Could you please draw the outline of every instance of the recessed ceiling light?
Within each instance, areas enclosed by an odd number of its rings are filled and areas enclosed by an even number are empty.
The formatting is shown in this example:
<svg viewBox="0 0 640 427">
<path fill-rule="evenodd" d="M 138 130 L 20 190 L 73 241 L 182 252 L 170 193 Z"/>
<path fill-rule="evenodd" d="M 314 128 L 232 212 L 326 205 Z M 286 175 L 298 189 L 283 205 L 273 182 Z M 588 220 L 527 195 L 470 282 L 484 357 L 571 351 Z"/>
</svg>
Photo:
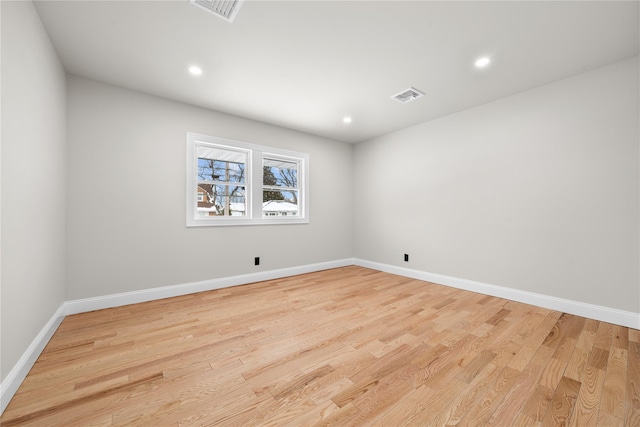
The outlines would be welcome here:
<svg viewBox="0 0 640 427">
<path fill-rule="evenodd" d="M 491 61 L 489 57 L 481 57 L 475 61 L 475 66 L 478 68 L 483 68 L 489 65 Z"/>
<path fill-rule="evenodd" d="M 350 123 L 352 122 L 352 118 L 348 116 L 347 116 L 343 118 L 343 122 L 346 123 Z"/>
<path fill-rule="evenodd" d="M 202 70 L 200 67 L 196 66 L 190 66 L 188 70 L 193 75 L 198 76 L 202 74 Z"/>
</svg>

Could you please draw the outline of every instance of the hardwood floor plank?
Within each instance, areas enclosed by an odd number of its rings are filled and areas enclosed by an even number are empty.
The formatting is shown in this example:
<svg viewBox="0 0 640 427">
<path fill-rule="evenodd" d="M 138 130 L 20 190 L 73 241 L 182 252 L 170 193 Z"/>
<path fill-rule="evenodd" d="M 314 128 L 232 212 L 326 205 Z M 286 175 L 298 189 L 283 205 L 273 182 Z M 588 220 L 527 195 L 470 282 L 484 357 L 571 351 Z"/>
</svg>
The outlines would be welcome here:
<svg viewBox="0 0 640 427">
<path fill-rule="evenodd" d="M 595 368 L 591 366 L 587 366 L 580 376 L 581 386 L 577 398 L 576 404 L 569 421 L 567 425 L 578 427 L 596 427 L 598 420 L 599 408 L 604 385 L 605 373 L 603 370 Z"/>
<path fill-rule="evenodd" d="M 613 325 L 605 322 L 601 322 L 598 328 L 594 345 L 595 348 L 599 348 L 608 352 L 611 346 L 612 339 L 613 333 Z"/>
<path fill-rule="evenodd" d="M 612 344 L 613 348 L 624 349 L 628 349 L 629 345 L 629 328 L 617 325 L 613 325 Z"/>
<path fill-rule="evenodd" d="M 395 381 L 393 377 L 386 377 L 379 381 L 377 386 L 368 390 L 356 398 L 353 403 L 358 408 L 358 412 L 351 415 L 343 419 L 344 425 L 354 425 L 356 426 L 369 424 L 390 407 L 398 401 L 404 398 L 414 390 L 411 384 L 406 381 Z"/>
<path fill-rule="evenodd" d="M 552 426 L 565 425 L 571 414 L 581 386 L 581 383 L 572 379 L 564 376 L 560 381 L 555 392 L 548 410 L 542 422 L 542 426 Z"/>
<path fill-rule="evenodd" d="M 406 397 L 397 402 L 381 414 L 380 414 L 376 420 L 373 420 L 371 425 L 380 427 L 410 425 L 409 420 L 421 413 L 429 410 L 430 404 L 434 391 L 427 386 L 422 386 L 405 395 Z"/>
<path fill-rule="evenodd" d="M 476 402 L 459 422 L 458 425 L 463 426 L 472 426 L 485 425 L 495 410 L 512 387 L 517 383 L 518 379 L 523 373 L 512 368 L 507 367 L 499 371 L 499 373 L 483 395 L 481 399 Z"/>
<path fill-rule="evenodd" d="M 521 414 L 534 421 L 539 422 L 543 419 L 553 398 L 554 391 L 542 385 L 538 385 L 535 390 L 530 396 L 522 410 Z"/>
<path fill-rule="evenodd" d="M 541 375 L 539 383 L 543 386 L 551 390 L 555 390 L 560 382 L 564 374 L 566 367 L 567 363 L 558 360 L 554 358 L 551 358 L 544 368 L 544 369 Z"/>
<path fill-rule="evenodd" d="M 537 421 L 522 413 L 520 413 L 516 418 L 514 421 L 513 425 L 515 426 L 522 427 L 541 427 L 542 423 L 539 421 Z"/>
<path fill-rule="evenodd" d="M 452 426 L 458 424 L 472 406 L 482 399 L 487 390 L 486 387 L 475 386 L 467 389 L 467 392 L 463 393 L 458 393 L 445 408 L 441 411 L 439 415 L 432 420 L 428 425 L 436 427 L 441 426 Z M 428 411 L 432 410 L 430 406 L 427 410 Z"/>
<path fill-rule="evenodd" d="M 628 356 L 626 389 L 625 408 L 625 424 L 629 426 L 640 425 L 640 343 L 632 341 L 630 341 Z"/>
<path fill-rule="evenodd" d="M 625 417 L 624 411 L 626 387 L 626 381 L 627 361 L 628 353 L 626 349 L 616 348 L 612 346 L 606 372 L 603 392 L 600 407 L 600 417 L 606 415 L 623 421 Z"/>
<path fill-rule="evenodd" d="M 541 344 L 547 336 L 547 332 L 544 329 L 537 333 L 533 333 L 525 342 L 508 364 L 509 367 L 522 371 L 525 369 L 539 348 Z"/>
<path fill-rule="evenodd" d="M 597 369 L 606 370 L 609 358 L 609 349 L 604 349 L 598 348 L 594 346 L 589 357 L 587 364 Z"/>
<path fill-rule="evenodd" d="M 588 361 L 595 342 L 595 332 L 583 330 L 577 342 L 574 350 L 567 364 L 567 367 L 564 375 L 577 381 L 581 381 L 582 374 L 587 366 Z"/>
<path fill-rule="evenodd" d="M 482 370 L 486 369 L 487 365 L 491 363 L 496 356 L 496 354 L 488 350 L 484 350 L 479 354 L 466 366 L 462 370 L 456 377 L 459 380 L 469 384 L 475 379 Z"/>
<path fill-rule="evenodd" d="M 300 376 L 296 378 L 292 381 L 273 388 L 270 392 L 271 394 L 276 400 L 281 399 L 303 388 L 316 379 L 321 378 L 336 370 L 331 365 L 324 365 L 324 366 L 308 373 Z"/>
<path fill-rule="evenodd" d="M 321 404 L 317 405 L 312 409 L 304 413 L 300 416 L 291 420 L 290 425 L 301 426 L 310 426 L 315 425 L 323 420 L 328 418 L 339 409 L 331 400 L 326 400 Z"/>
<path fill-rule="evenodd" d="M 1 426 L 148 426 L 161 427 L 265 425 L 410 426 L 532 426 L 553 425 L 594 426 L 640 426 L 640 335 L 639 331 L 572 315 L 355 266 L 336 269 L 69 316 L 65 318 L 0 418 Z"/>
<path fill-rule="evenodd" d="M 487 424 L 494 427 L 501 426 L 505 420 L 514 420 L 524 407 L 525 403 L 530 395 L 532 389 L 537 383 L 542 370 L 540 367 L 530 363 L 523 371 L 521 375 L 519 375 L 514 383 L 504 396 L 491 415 Z"/>
<path fill-rule="evenodd" d="M 315 424 L 314 423 L 314 427 L 327 427 L 334 426 L 336 427 L 345 425 L 344 420 L 353 415 L 358 413 L 359 409 L 352 404 L 348 404 L 332 412 L 328 417 L 323 419 Z"/>
</svg>

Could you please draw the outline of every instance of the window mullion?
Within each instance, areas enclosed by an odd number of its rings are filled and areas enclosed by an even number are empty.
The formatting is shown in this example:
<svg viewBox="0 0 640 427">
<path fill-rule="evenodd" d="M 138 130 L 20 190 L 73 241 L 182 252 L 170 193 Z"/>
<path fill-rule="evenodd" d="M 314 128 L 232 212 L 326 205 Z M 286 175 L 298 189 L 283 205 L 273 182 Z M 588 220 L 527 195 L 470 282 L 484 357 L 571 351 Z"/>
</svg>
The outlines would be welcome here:
<svg viewBox="0 0 640 427">
<path fill-rule="evenodd" d="M 252 218 L 256 219 L 262 217 L 262 202 L 263 198 L 262 195 L 263 189 L 262 152 L 254 150 L 251 154 L 252 160 L 252 181 L 250 189 L 251 195 L 252 207 L 251 205 Z"/>
</svg>

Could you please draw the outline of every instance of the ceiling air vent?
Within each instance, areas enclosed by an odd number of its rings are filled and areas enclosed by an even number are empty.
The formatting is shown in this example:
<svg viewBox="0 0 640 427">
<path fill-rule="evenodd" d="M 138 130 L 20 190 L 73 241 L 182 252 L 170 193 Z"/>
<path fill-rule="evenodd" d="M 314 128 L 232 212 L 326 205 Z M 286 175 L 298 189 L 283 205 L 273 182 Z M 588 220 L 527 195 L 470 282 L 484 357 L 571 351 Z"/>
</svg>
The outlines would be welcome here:
<svg viewBox="0 0 640 427">
<path fill-rule="evenodd" d="M 425 96 L 423 92 L 411 86 L 410 88 L 392 96 L 391 98 L 401 103 L 405 104 L 418 98 Z"/>
<path fill-rule="evenodd" d="M 238 11 L 244 0 L 191 0 L 191 3 L 205 9 L 213 14 L 230 22 L 233 22 L 238 12 Z"/>
</svg>

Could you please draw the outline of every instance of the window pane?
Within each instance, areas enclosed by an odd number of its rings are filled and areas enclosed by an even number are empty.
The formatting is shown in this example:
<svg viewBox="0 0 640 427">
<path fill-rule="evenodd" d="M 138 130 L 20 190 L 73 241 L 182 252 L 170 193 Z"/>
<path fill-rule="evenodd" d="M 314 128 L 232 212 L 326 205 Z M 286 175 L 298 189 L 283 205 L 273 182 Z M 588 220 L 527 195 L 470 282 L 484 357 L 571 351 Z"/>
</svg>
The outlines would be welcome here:
<svg viewBox="0 0 640 427">
<path fill-rule="evenodd" d="M 245 183 L 245 164 L 204 158 L 198 158 L 198 180 L 205 181 L 224 182 Z"/>
<path fill-rule="evenodd" d="M 298 216 L 299 210 L 298 191 L 289 191 L 269 189 L 263 191 L 263 207 L 262 205 L 263 216 L 271 217 L 274 216 Z"/>
<path fill-rule="evenodd" d="M 246 192 L 244 186 L 226 185 L 216 185 L 199 183 L 197 187 L 198 196 L 197 209 L 197 217 L 220 216 L 246 216 Z M 202 196 L 203 201 L 199 201 Z"/>
<path fill-rule="evenodd" d="M 295 162 L 265 158 L 263 161 L 263 185 L 268 186 L 272 186 L 292 188 L 298 188 L 298 164 Z"/>
</svg>

